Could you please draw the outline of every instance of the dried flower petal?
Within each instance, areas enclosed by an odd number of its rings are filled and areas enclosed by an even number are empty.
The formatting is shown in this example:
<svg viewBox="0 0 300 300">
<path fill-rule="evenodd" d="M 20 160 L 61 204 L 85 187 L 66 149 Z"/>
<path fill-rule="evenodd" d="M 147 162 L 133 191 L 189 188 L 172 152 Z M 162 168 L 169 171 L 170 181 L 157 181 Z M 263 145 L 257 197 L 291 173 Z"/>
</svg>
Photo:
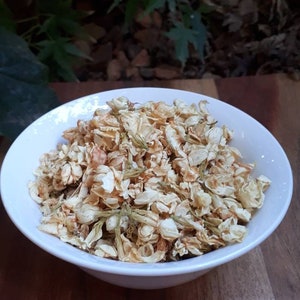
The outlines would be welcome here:
<svg viewBox="0 0 300 300">
<path fill-rule="evenodd" d="M 83 250 L 98 256 L 128 262 L 151 263 L 181 259 L 187 257 L 202 255 L 231 243 L 242 242 L 247 232 L 246 223 L 250 222 L 253 213 L 263 205 L 265 192 L 271 184 L 270 180 L 262 175 L 257 178 L 250 177 L 255 165 L 241 161 L 242 156 L 239 150 L 229 145 L 233 137 L 233 131 L 224 126 L 219 128 L 216 120 L 208 112 L 205 101 L 187 106 L 182 100 L 176 99 L 172 105 L 161 102 L 148 102 L 136 108 L 126 97 L 119 97 L 108 102 L 109 109 L 97 109 L 91 119 L 86 121 L 79 120 L 76 127 L 66 130 L 63 135 L 67 143 L 57 145 L 57 149 L 48 152 L 41 157 L 39 166 L 35 172 L 35 181 L 29 183 L 29 193 L 33 200 L 37 202 L 43 215 L 39 229 Z"/>
</svg>

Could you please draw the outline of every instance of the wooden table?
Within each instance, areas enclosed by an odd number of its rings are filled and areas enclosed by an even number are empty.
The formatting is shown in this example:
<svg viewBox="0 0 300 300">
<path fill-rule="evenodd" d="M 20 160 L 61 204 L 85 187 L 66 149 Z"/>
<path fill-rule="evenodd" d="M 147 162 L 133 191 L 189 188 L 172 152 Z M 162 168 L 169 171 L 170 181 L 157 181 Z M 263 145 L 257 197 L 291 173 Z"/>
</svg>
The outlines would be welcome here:
<svg viewBox="0 0 300 300">
<path fill-rule="evenodd" d="M 149 82 L 96 82 L 74 83 L 58 83 L 52 84 L 62 102 L 68 101 L 87 94 L 117 88 L 139 86 L 156 86 L 183 89 L 206 94 L 210 96 L 219 98 L 245 111 L 267 127 L 279 141 L 285 150 L 292 166 L 294 177 L 294 194 L 291 205 L 285 218 L 276 231 L 261 245 L 240 258 L 214 269 L 205 275 L 193 281 L 183 285 L 166 289 L 145 291 L 122 288 L 103 282 L 88 275 L 75 266 L 56 258 L 40 249 L 21 234 L 9 219 L 1 202 L 0 209 L 0 299 L 109 299 L 113 300 L 134 299 L 170 299 L 174 300 L 215 299 L 300 299 L 300 184 L 300 82 L 292 81 L 282 74 L 257 77 L 250 77 L 226 79 L 180 80 Z M 0 163 L 9 145 L 6 139 L 0 138 Z"/>
</svg>

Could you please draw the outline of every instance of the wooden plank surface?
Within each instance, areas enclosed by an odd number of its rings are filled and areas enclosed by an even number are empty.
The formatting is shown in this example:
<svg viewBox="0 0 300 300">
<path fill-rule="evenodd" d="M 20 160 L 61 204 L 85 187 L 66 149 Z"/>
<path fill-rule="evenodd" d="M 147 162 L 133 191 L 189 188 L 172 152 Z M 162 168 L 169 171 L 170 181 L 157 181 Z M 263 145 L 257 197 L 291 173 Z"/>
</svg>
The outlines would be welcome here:
<svg viewBox="0 0 300 300">
<path fill-rule="evenodd" d="M 216 86 L 215 81 L 210 79 L 197 80 L 193 79 L 194 80 L 182 80 L 160 81 L 155 81 L 119 82 L 121 81 L 113 82 L 91 82 L 77 83 L 71 84 L 71 88 L 66 88 L 66 83 L 54 83 L 50 85 L 56 92 L 62 102 L 73 100 L 86 95 L 113 89 L 117 89 L 135 87 L 159 87 L 179 89 L 205 94 L 212 97 L 218 97 L 218 92 Z"/>
<path fill-rule="evenodd" d="M 295 82 L 282 75 L 267 75 L 269 76 L 220 79 L 160 81 L 154 82 L 110 82 L 58 83 L 52 84 L 61 101 L 65 102 L 89 94 L 116 88 L 139 86 L 154 86 L 183 89 L 205 94 L 218 98 L 240 108 L 251 115 L 268 128 L 283 146 L 291 163 L 294 176 L 294 192 L 291 206 L 285 218 L 276 231 L 267 240 L 247 254 L 231 262 L 214 269 L 200 278 L 185 284 L 167 289 L 143 291 L 118 287 L 96 279 L 69 263 L 62 261 L 40 249 L 23 236 L 12 223 L 6 213 L 1 202 L 0 207 L 0 235 L 1 239 L 0 256 L 0 299 L 91 299 L 132 300 L 139 299 L 148 300 L 170 299 L 174 300 L 211 299 L 289 299 L 300 299 L 300 249 L 299 245 L 300 235 L 299 225 L 300 217 L 299 173 L 300 167 L 300 82 Z M 0 138 L 0 164 L 10 144 L 5 138 Z"/>
</svg>

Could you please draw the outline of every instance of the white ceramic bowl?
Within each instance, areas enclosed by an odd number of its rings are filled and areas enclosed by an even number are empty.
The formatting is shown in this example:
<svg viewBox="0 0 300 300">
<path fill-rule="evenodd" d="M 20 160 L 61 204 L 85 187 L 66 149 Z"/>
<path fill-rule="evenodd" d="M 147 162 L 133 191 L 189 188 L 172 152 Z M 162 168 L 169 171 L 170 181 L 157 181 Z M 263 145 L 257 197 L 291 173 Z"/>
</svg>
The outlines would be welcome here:
<svg viewBox="0 0 300 300">
<path fill-rule="evenodd" d="M 1 171 L 1 193 L 4 206 L 11 219 L 20 231 L 29 239 L 38 246 L 55 256 L 78 266 L 93 275 L 105 281 L 125 287 L 146 289 L 163 288 L 180 284 L 195 279 L 209 270 L 243 255 L 261 243 L 272 234 L 284 217 L 290 204 L 292 193 L 292 174 L 289 162 L 283 150 L 277 141 L 267 129 L 247 114 L 221 101 L 206 96 L 180 90 L 156 88 L 129 88 L 104 92 L 87 96 L 65 104 L 49 112 L 34 122 L 22 132 L 12 145 L 4 160 Z M 245 161 L 258 163 L 253 176 L 264 174 L 272 180 L 272 185 L 267 191 L 264 205 L 255 215 L 248 226 L 248 234 L 243 242 L 225 247 L 198 257 L 176 262 L 148 264 L 139 264 L 121 262 L 100 258 L 77 249 L 61 241 L 57 238 L 44 233 L 37 229 L 41 215 L 37 204 L 30 198 L 27 187 L 28 181 L 33 179 L 33 171 L 38 165 L 41 154 L 55 148 L 58 142 L 62 142 L 61 134 L 65 129 L 75 126 L 77 119 L 89 119 L 97 107 L 105 105 L 106 101 L 118 96 L 127 96 L 132 102 L 157 101 L 164 101 L 171 104 L 177 97 L 188 103 L 197 102 L 206 99 L 208 103 L 207 107 L 210 112 L 219 122 L 234 130 L 234 138 L 232 145 L 238 147 L 242 153 Z"/>
</svg>

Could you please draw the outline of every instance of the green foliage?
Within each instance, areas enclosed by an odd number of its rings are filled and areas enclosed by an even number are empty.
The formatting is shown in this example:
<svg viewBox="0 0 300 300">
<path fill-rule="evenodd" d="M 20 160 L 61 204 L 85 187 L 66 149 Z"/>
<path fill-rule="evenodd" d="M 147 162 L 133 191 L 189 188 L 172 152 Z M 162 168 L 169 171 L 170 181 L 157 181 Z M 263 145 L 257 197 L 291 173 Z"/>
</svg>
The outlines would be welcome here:
<svg viewBox="0 0 300 300">
<path fill-rule="evenodd" d="M 41 41 L 36 44 L 40 50 L 38 54 L 38 58 L 43 62 L 49 66 L 50 77 L 53 78 L 57 77 L 63 79 L 67 81 L 76 81 L 77 79 L 74 73 L 73 74 L 72 66 L 74 62 L 74 57 L 82 57 L 88 59 L 90 58 L 82 52 L 73 44 L 69 38 L 57 37 L 56 39 L 48 40 Z"/>
<path fill-rule="evenodd" d="M 0 0 L 0 27 L 2 27 L 6 29 L 11 31 L 15 31 L 16 26 L 14 21 L 13 20 L 12 14 L 8 7 L 5 4 L 3 0 Z"/>
<path fill-rule="evenodd" d="M 0 95 L 0 134 L 8 137 L 12 140 L 16 138 L 21 131 L 26 128 L 29 124 L 40 116 L 58 105 L 59 103 L 55 94 L 48 86 L 48 71 L 46 66 L 42 64 L 30 50 L 26 42 L 21 38 L 15 34 L 5 29 L 0 27 Z"/>
<path fill-rule="evenodd" d="M 167 36 L 175 42 L 175 51 L 177 59 L 184 65 L 189 55 L 189 51 L 188 47 L 189 43 L 192 43 L 195 47 L 196 49 L 197 43 L 197 39 L 198 35 L 197 31 L 191 30 L 193 29 L 186 28 L 182 22 L 179 22 L 175 24 L 175 26 L 165 35 Z"/>
<path fill-rule="evenodd" d="M 160 1 L 156 0 L 145 0 L 147 1 L 143 1 L 143 2 L 145 9 L 145 14 L 149 14 L 153 12 L 156 9 L 167 8 L 171 13 L 175 13 L 176 9 L 176 3 L 179 1 L 173 0 L 164 0 Z"/>
<path fill-rule="evenodd" d="M 81 19 L 86 15 L 72 8 L 72 0 L 37 0 L 32 2 L 33 7 L 28 10 L 32 10 L 32 16 L 25 19 L 17 20 L 15 25 L 17 32 L 28 44 L 30 48 L 37 56 L 41 62 L 49 66 L 49 81 L 75 81 L 77 79 L 73 71 L 73 66 L 78 58 L 83 58 L 90 59 L 86 55 L 74 46 L 74 39 L 84 39 L 88 37 L 81 25 Z M 7 12 L 9 10 L 2 0 L 0 0 L 0 9 L 2 5 Z M 12 24 L 11 22 L 6 21 L 6 24 Z M 10 29 L 8 25 L 4 27 Z"/>
<path fill-rule="evenodd" d="M 195 3 L 195 1 L 181 0 L 144 0 L 140 1 L 134 0 L 127 0 L 124 7 L 125 15 L 125 25 L 128 26 L 133 20 L 137 13 L 139 8 L 143 10 L 143 14 L 146 15 L 151 14 L 155 9 L 168 14 L 169 18 L 164 21 L 169 23 L 169 30 L 164 34 L 174 42 L 175 53 L 176 57 L 181 63 L 183 67 L 190 55 L 189 48 L 191 44 L 197 51 L 201 60 L 204 60 L 204 50 L 207 37 L 206 27 L 202 21 L 202 15 L 209 11 L 209 7 L 199 2 L 198 0 L 196 8 L 192 8 L 192 2 Z M 114 0 L 108 12 L 124 4 L 123 0 Z"/>
<path fill-rule="evenodd" d="M 190 12 L 183 17 L 183 22 L 176 22 L 174 25 L 166 35 L 175 42 L 175 50 L 177 59 L 181 61 L 182 65 L 184 65 L 189 56 L 189 44 L 192 44 L 197 51 L 201 60 L 205 59 L 204 58 L 204 48 L 206 40 L 206 29 L 204 25 L 201 20 L 201 13 L 197 12 Z"/>
<path fill-rule="evenodd" d="M 85 15 L 84 13 L 79 11 L 72 8 L 72 1 L 68 0 L 38 0 L 37 3 L 37 9 L 40 16 L 43 20 L 40 24 L 40 28 L 39 33 L 44 33 L 52 38 L 61 37 L 66 37 L 86 38 L 86 35 L 81 25 L 80 21 Z"/>
</svg>

